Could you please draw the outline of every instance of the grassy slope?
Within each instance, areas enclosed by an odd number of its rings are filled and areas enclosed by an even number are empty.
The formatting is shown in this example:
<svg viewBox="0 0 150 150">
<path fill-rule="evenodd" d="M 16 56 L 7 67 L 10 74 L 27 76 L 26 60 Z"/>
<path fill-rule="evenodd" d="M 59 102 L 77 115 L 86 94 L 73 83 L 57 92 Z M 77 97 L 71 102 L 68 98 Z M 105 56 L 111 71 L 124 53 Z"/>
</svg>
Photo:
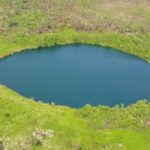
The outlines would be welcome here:
<svg viewBox="0 0 150 150">
<path fill-rule="evenodd" d="M 5 56 L 21 50 L 39 47 L 42 46 L 49 46 L 57 44 L 78 43 L 90 43 L 107 46 L 119 49 L 126 52 L 136 55 L 150 62 L 150 24 L 150 2 L 147 0 L 132 0 L 131 2 L 127 0 L 119 0 L 115 1 L 107 0 L 92 0 L 94 1 L 86 0 L 39 0 L 38 3 L 34 0 L 0 0 L 0 11 L 1 15 L 0 20 L 0 58 Z M 64 33 L 64 29 L 69 31 Z M 70 36 L 68 39 L 68 32 L 69 32 Z"/>
<path fill-rule="evenodd" d="M 120 107 L 122 108 L 117 107 L 111 108 L 102 106 L 96 107 L 92 107 L 88 105 L 81 109 L 77 110 L 62 106 L 58 106 L 39 103 L 37 103 L 29 99 L 25 98 L 21 96 L 9 89 L 3 86 L 0 86 L 0 137 L 4 144 L 12 150 L 20 150 L 23 146 L 27 149 L 48 149 L 48 144 L 53 149 L 67 150 L 71 149 L 77 150 L 81 149 L 86 150 L 96 150 L 100 149 L 107 150 L 107 149 L 114 150 L 134 150 L 132 149 L 141 150 L 149 150 L 150 146 L 150 126 L 149 122 L 150 116 L 150 103 L 145 103 L 145 101 L 141 101 L 136 104 L 129 106 L 126 108 Z M 37 128 L 46 130 L 51 129 L 55 131 L 54 137 L 50 138 L 46 138 L 44 141 L 45 145 L 44 146 L 40 146 L 32 143 L 33 138 L 32 135 L 33 131 Z"/>
<path fill-rule="evenodd" d="M 48 46 L 69 44 L 74 43 L 93 44 L 112 47 L 131 54 L 135 55 L 144 59 L 149 62 L 150 62 L 150 49 L 149 51 L 150 43 L 150 35 L 143 34 L 143 35 L 140 34 L 135 36 L 135 35 L 126 36 L 126 35 L 119 33 L 110 33 L 104 32 L 100 33 L 96 32 L 90 32 L 90 34 L 82 31 L 78 32 L 73 29 L 64 29 L 56 33 L 46 33 L 39 35 L 23 35 L 15 37 L 16 41 L 18 42 L 9 41 L 4 37 L 0 37 L 0 45 L 1 43 L 0 52 L 0 57 L 3 57 L 14 53 L 19 51 L 33 48 L 44 47 Z"/>
</svg>

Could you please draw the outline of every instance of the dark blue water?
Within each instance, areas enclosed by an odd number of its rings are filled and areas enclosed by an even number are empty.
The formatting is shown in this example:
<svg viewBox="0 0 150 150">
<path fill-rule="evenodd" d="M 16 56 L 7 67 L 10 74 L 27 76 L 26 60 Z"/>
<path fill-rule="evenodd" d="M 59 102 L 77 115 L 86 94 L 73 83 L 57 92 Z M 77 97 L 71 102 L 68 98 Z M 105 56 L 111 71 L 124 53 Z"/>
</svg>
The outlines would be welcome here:
<svg viewBox="0 0 150 150">
<path fill-rule="evenodd" d="M 19 53 L 4 59 L 0 61 L 0 83 L 6 85 L 11 88 L 23 95 L 23 96 L 35 98 L 37 100 L 41 100 L 45 102 L 54 102 L 57 104 L 70 106 L 75 107 L 80 107 L 86 104 L 99 105 L 99 104 L 112 106 L 116 104 L 120 104 L 122 103 L 126 105 L 133 103 L 140 99 L 150 98 L 150 65 L 142 60 L 136 57 L 113 50 L 113 49 L 87 45 L 68 45 L 70 46 L 65 46 L 49 48 L 43 48 L 26 52 Z"/>
</svg>

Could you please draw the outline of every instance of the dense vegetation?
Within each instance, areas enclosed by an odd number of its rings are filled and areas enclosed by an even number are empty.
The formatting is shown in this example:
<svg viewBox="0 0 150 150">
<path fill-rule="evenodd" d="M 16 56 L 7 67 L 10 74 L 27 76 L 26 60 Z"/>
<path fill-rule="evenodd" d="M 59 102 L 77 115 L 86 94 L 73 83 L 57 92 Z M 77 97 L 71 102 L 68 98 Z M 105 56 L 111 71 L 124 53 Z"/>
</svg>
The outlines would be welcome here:
<svg viewBox="0 0 150 150">
<path fill-rule="evenodd" d="M 150 49 L 149 51 L 150 43 L 150 1 L 148 0 L 103 0 L 39 0 L 38 2 L 35 0 L 0 0 L 0 57 L 3 57 L 17 51 L 44 46 L 50 46 L 58 44 L 81 43 L 95 44 L 99 45 L 108 46 L 119 49 L 126 52 L 133 54 L 145 59 L 145 60 L 150 61 Z"/>
<path fill-rule="evenodd" d="M 0 148 L 3 147 L 7 148 L 10 150 L 25 150 L 36 149 L 50 150 L 48 149 L 57 150 L 100 150 L 98 149 L 107 150 L 149 150 L 150 146 L 150 104 L 146 100 L 140 101 L 136 104 L 126 107 L 120 106 L 116 106 L 112 108 L 105 106 L 91 107 L 93 106 L 87 105 L 80 109 L 73 109 L 68 107 L 53 105 L 55 104 L 44 104 L 38 101 L 38 103 L 23 97 L 12 91 L 3 86 L 0 86 L 0 130 Z M 51 136 L 47 136 L 43 134 L 50 130 Z"/>
</svg>

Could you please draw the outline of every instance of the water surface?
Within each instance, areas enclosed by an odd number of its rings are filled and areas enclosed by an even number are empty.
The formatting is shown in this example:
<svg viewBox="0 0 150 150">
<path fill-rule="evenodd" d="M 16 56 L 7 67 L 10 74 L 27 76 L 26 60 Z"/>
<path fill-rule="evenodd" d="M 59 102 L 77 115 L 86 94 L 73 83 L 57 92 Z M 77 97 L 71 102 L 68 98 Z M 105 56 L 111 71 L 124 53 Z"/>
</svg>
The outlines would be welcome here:
<svg viewBox="0 0 150 150">
<path fill-rule="evenodd" d="M 99 105 L 99 104 L 112 106 L 116 104 L 120 104 L 122 103 L 126 105 L 133 103 L 140 99 L 150 98 L 150 65 L 137 57 L 113 50 L 114 49 L 87 45 L 70 45 L 68 46 L 58 46 L 50 48 L 43 48 L 26 52 L 19 53 L 1 60 L 0 61 L 0 83 L 3 84 L 25 96 L 30 98 L 31 97 L 37 100 L 41 100 L 45 102 L 55 102 L 56 104 L 65 105 L 73 107 L 80 107 L 86 104 Z"/>
</svg>

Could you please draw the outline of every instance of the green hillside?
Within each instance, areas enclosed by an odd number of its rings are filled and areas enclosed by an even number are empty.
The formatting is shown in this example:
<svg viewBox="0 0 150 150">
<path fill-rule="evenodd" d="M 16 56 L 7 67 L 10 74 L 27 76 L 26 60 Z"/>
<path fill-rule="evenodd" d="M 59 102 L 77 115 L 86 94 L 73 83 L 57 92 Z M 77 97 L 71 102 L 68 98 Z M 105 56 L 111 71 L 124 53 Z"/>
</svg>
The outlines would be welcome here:
<svg viewBox="0 0 150 150">
<path fill-rule="evenodd" d="M 38 2 L 35 0 L 0 0 L 0 57 L 4 57 L 17 51 L 39 47 L 44 46 L 48 46 L 73 43 L 83 43 L 94 44 L 116 48 L 121 50 L 138 56 L 150 62 L 150 0 L 118 0 L 114 1 L 108 0 L 40 0 Z M 67 36 L 69 31 L 69 37 Z"/>
<path fill-rule="evenodd" d="M 122 106 L 116 106 L 112 108 L 105 106 L 91 107 L 93 106 L 88 105 L 80 109 L 74 109 L 67 107 L 54 105 L 44 104 L 40 102 L 35 102 L 32 100 L 25 98 L 10 90 L 3 86 L 0 86 L 0 148 L 3 147 L 7 148 L 10 150 L 25 150 L 36 149 L 50 150 L 48 149 L 57 150 L 100 150 L 98 149 L 107 150 L 149 150 L 150 146 L 150 103 L 148 103 L 144 100 L 137 103 L 126 108 Z M 52 129 L 52 136 L 44 136 L 43 134 Z M 36 136 L 34 136 L 34 132 L 38 132 Z"/>
</svg>

